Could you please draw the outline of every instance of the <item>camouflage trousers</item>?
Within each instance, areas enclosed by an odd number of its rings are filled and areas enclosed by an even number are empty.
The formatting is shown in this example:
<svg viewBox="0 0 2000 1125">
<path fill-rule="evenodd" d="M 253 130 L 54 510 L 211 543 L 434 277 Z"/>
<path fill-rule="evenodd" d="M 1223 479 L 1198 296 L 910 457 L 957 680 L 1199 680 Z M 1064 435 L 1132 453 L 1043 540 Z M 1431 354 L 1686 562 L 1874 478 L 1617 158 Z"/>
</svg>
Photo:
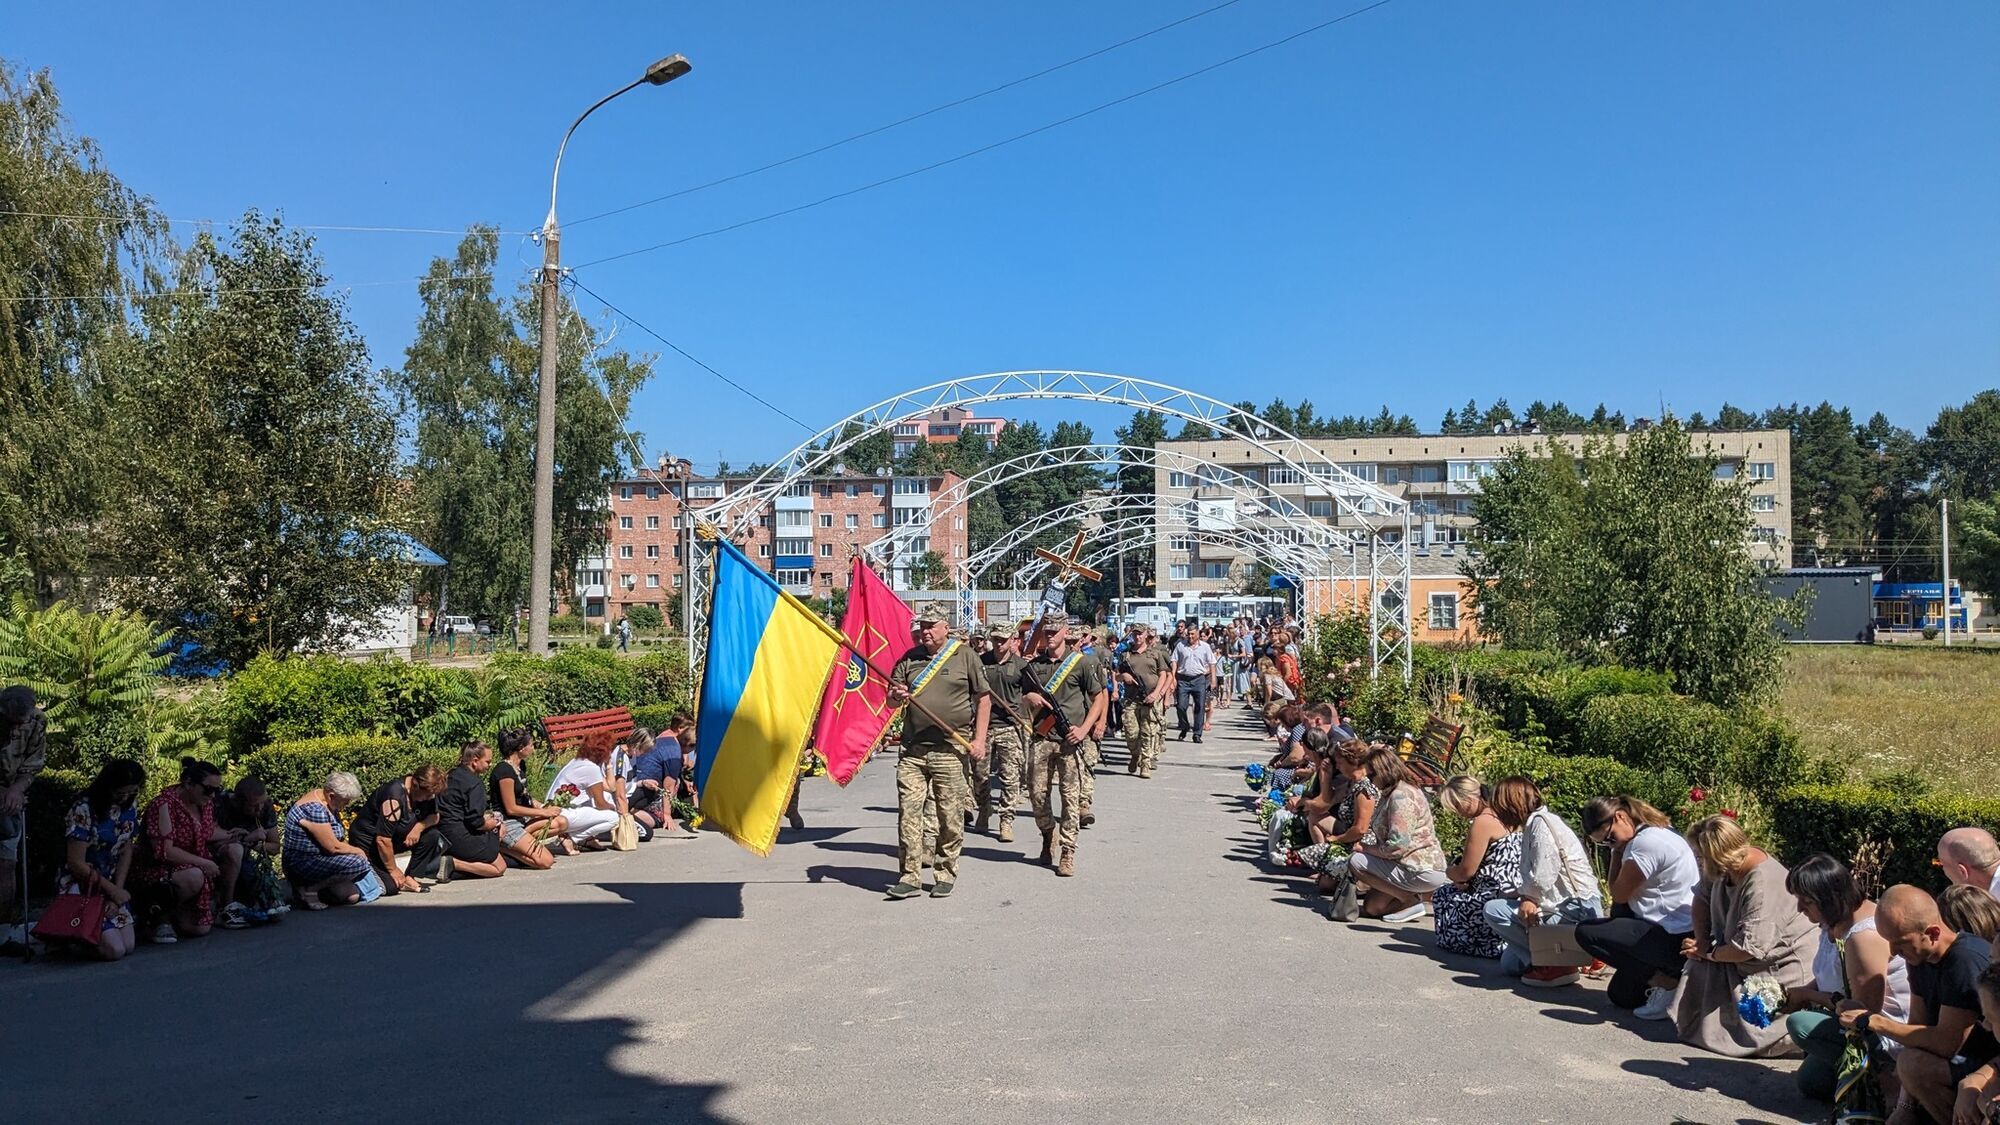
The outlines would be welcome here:
<svg viewBox="0 0 2000 1125">
<path fill-rule="evenodd" d="M 1086 738 L 1080 748 L 1080 784 L 1081 812 L 1087 812 L 1091 810 L 1094 800 L 1094 772 L 1101 760 L 1101 740 L 1097 738 Z"/>
<path fill-rule="evenodd" d="M 1075 848 L 1083 804 L 1081 754 L 1073 752 L 1057 740 L 1036 739 L 1029 754 L 1030 797 L 1037 826 L 1044 834 L 1059 828 L 1058 845 L 1064 849 Z M 1059 822 L 1052 812 L 1051 788 L 1060 784 L 1063 808 Z"/>
<path fill-rule="evenodd" d="M 1021 728 L 1008 723 L 1002 723 L 989 728 L 988 750 L 993 772 L 1000 782 L 1000 792 L 996 803 L 988 794 L 989 808 L 996 804 L 999 822 L 1002 827 L 1010 826 L 1018 809 L 1022 792 L 1027 783 L 1027 745 Z"/>
<path fill-rule="evenodd" d="M 1156 704 L 1140 702 L 1131 704 L 1129 709 L 1138 715 L 1133 724 L 1137 730 L 1127 734 L 1127 747 L 1131 760 L 1130 771 L 1149 774 L 1157 766 L 1163 746 L 1161 708 Z"/>
<path fill-rule="evenodd" d="M 897 762 L 897 783 L 899 807 L 899 871 L 902 881 L 919 884 L 921 867 L 927 855 L 933 855 L 934 876 L 940 881 L 955 882 L 957 865 L 964 839 L 963 813 L 972 798 L 967 787 L 966 756 L 957 749 L 906 750 Z M 935 830 L 934 852 L 925 838 Z"/>
</svg>

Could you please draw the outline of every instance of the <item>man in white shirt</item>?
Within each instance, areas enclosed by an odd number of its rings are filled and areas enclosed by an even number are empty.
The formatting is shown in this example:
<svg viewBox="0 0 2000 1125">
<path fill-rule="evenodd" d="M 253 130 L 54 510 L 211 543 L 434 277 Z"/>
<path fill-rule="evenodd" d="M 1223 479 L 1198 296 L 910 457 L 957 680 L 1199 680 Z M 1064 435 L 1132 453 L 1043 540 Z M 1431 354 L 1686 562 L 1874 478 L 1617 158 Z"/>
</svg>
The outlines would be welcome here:
<svg viewBox="0 0 2000 1125">
<path fill-rule="evenodd" d="M 1216 674 L 1218 663 L 1213 649 L 1198 632 L 1188 631 L 1185 642 L 1172 652 L 1172 664 L 1176 679 L 1175 698 L 1179 740 L 1187 740 L 1190 728 L 1189 705 L 1194 709 L 1192 727 L 1195 743 L 1200 744 L 1207 719 L 1208 696 Z"/>
<path fill-rule="evenodd" d="M 1986 829 L 1975 827 L 1963 827 L 1947 831 L 1938 843 L 1936 862 L 1950 883 L 1980 887 L 2000 899 L 2000 846 Z"/>
</svg>

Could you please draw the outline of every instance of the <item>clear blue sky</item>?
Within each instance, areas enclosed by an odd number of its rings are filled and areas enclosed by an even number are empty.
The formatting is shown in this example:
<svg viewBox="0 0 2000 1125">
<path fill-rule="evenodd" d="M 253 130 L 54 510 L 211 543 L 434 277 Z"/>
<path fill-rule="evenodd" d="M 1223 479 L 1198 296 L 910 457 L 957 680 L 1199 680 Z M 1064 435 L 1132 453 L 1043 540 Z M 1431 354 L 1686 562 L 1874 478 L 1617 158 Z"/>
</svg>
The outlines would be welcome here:
<svg viewBox="0 0 2000 1125">
<path fill-rule="evenodd" d="M 1427 427 L 1466 397 L 1608 402 L 1632 415 L 1827 398 L 1916 427 L 2000 377 L 2000 5 L 1980 0 L 1930 4 L 1502 5 L 1398 0 L 1346 23 L 1030 140 L 803 214 L 578 272 L 579 279 L 688 350 L 816 426 L 917 383 L 1015 367 L 1073 367 L 1142 375 L 1232 399 L 1310 398 L 1322 413 L 1406 411 Z M 661 54 L 685 52 L 696 70 L 668 88 L 635 90 L 580 129 L 564 170 L 566 222 L 773 160 L 1080 55 L 1217 2 L 1172 3 L 842 4 L 598 4 L 200 5 L 160 17 L 117 18 L 92 5 L 20 5 L 0 51 L 55 74 L 77 129 L 99 138 L 114 169 L 173 216 L 232 217 L 255 205 L 299 223 L 531 229 L 541 222 L 552 150 L 571 117 Z M 798 204 L 991 142 L 1229 56 L 1360 5 L 1247 0 L 1083 65 L 784 169 L 565 230 L 565 261 L 577 264 Z M 653 450 L 740 463 L 785 451 L 805 432 L 669 353 L 632 416 Z M 399 362 L 418 311 L 412 280 L 453 236 L 325 232 L 320 244 L 379 365 Z M 1077 406 L 1029 413 L 1084 418 L 1106 436 L 1125 413 Z M 509 236 L 502 264 L 525 279 L 539 249 Z M 628 324 L 621 344 L 659 350 Z"/>
</svg>

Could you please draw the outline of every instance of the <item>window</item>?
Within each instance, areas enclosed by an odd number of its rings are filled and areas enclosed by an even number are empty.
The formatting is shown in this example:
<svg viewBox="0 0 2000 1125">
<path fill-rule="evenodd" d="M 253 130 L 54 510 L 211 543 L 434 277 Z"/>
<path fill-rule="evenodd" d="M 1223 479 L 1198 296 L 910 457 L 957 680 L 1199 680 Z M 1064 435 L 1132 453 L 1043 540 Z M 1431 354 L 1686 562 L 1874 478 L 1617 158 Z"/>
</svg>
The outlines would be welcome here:
<svg viewBox="0 0 2000 1125">
<path fill-rule="evenodd" d="M 619 499 L 624 500 L 631 500 L 633 494 L 632 487 L 628 485 L 626 486 L 621 486 L 619 492 Z"/>
<path fill-rule="evenodd" d="M 1399 470 L 1394 467 L 1386 467 L 1381 470 L 1381 483 L 1388 485 L 1395 485 L 1401 483 Z"/>
<path fill-rule="evenodd" d="M 872 492 L 873 496 L 880 498 L 886 495 L 885 485 L 881 483 L 876 483 L 872 485 Z"/>
<path fill-rule="evenodd" d="M 660 495 L 659 487 L 650 485 L 646 489 L 646 496 L 648 500 L 658 500 Z"/>
<path fill-rule="evenodd" d="M 724 495 L 724 485 L 716 481 L 716 483 L 693 483 L 688 486 L 688 496 L 692 499 L 718 499 Z"/>
<path fill-rule="evenodd" d="M 627 574 L 619 576 L 619 582 L 625 590 L 632 590 L 637 584 L 637 575 Z"/>
<path fill-rule="evenodd" d="M 1272 466 L 1267 471 L 1267 481 L 1271 486 L 1284 485 L 1294 485 L 1303 483 L 1303 477 L 1297 470 L 1287 466 Z"/>
<path fill-rule="evenodd" d="M 812 541 L 807 538 L 782 538 L 777 541 L 776 554 L 783 556 L 795 556 L 811 554 L 813 548 Z"/>
<path fill-rule="evenodd" d="M 682 545 L 676 544 L 673 548 L 672 554 L 673 558 L 677 561 L 681 560 L 682 556 Z"/>
<path fill-rule="evenodd" d="M 619 557 L 623 559 L 629 559 L 634 557 L 633 545 L 626 545 L 621 545 L 619 549 Z"/>
<path fill-rule="evenodd" d="M 682 529 L 682 516 L 676 515 L 671 518 L 671 526 L 676 530 Z"/>
<path fill-rule="evenodd" d="M 856 514 L 847 514 L 844 518 L 844 528 L 848 530 L 854 530 L 858 528 L 859 524 L 859 516 Z"/>
<path fill-rule="evenodd" d="M 810 585 L 813 573 L 810 569 L 778 569 L 774 575 L 775 579 L 780 585 L 789 586 Z"/>
<path fill-rule="evenodd" d="M 788 486 L 780 494 L 789 498 L 810 498 L 812 486 L 808 483 L 799 483 Z"/>
<path fill-rule="evenodd" d="M 880 529 L 888 527 L 888 518 L 886 514 L 880 513 L 875 513 L 872 518 L 872 527 Z"/>
<path fill-rule="evenodd" d="M 659 574 L 648 574 L 646 577 L 646 586 L 650 589 L 655 589 L 659 588 Z"/>
<path fill-rule="evenodd" d="M 965 556 L 965 548 L 964 544 L 954 544 L 953 549 L 953 558 L 962 560 Z"/>
<path fill-rule="evenodd" d="M 627 516 L 620 516 L 618 525 L 621 530 L 629 530 L 633 528 L 633 517 Z"/>
<path fill-rule="evenodd" d="M 1777 541 L 1778 534 L 1776 529 L 1767 527 L 1755 527 L 1752 532 L 1753 540 L 1760 543 L 1773 544 Z"/>
<path fill-rule="evenodd" d="M 771 545 L 767 543 L 758 545 L 758 556 L 761 558 L 767 558 L 771 557 L 772 549 Z"/>
<path fill-rule="evenodd" d="M 1306 514 L 1311 517 L 1318 518 L 1331 518 L 1333 514 L 1333 502 L 1329 500 L 1310 500 L 1306 501 Z"/>
<path fill-rule="evenodd" d="M 894 513 L 896 526 L 917 525 L 925 525 L 928 521 L 928 512 L 921 508 L 897 508 Z"/>
<path fill-rule="evenodd" d="M 1373 483 L 1378 480 L 1377 464 L 1373 463 L 1347 463 L 1340 466 L 1340 467 L 1359 479 Z"/>
<path fill-rule="evenodd" d="M 1455 631 L 1458 627 L 1458 594 L 1450 592 L 1442 592 L 1429 594 L 1429 627 L 1434 630 L 1444 630 Z"/>
<path fill-rule="evenodd" d="M 832 571 L 820 571 L 821 586 L 826 587 L 832 587 L 834 577 Z"/>
<path fill-rule="evenodd" d="M 1721 462 L 1715 468 L 1713 474 L 1716 480 L 1730 480 L 1736 477 L 1736 466 L 1728 462 Z"/>
<path fill-rule="evenodd" d="M 1755 495 L 1750 498 L 1750 510 L 1754 512 L 1772 512 L 1776 510 L 1776 497 L 1772 495 Z"/>
<path fill-rule="evenodd" d="M 1491 473 L 1496 463 L 1491 460 L 1475 460 L 1471 461 L 1451 461 L 1447 463 L 1448 479 L 1454 482 L 1465 482 L 1476 481 Z"/>
<path fill-rule="evenodd" d="M 1194 543 L 1193 536 L 1169 536 L 1169 550 L 1184 552 L 1192 550 Z"/>
<path fill-rule="evenodd" d="M 928 493 L 928 481 L 924 479 L 910 478 L 900 478 L 894 481 L 894 491 L 896 495 L 924 495 Z"/>
<path fill-rule="evenodd" d="M 660 527 L 660 517 L 656 515 L 646 517 L 646 528 L 649 530 L 658 530 Z"/>
<path fill-rule="evenodd" d="M 1211 580 L 1228 578 L 1231 563 L 1226 562 L 1206 562 L 1204 566 L 1204 577 Z"/>
<path fill-rule="evenodd" d="M 854 498 L 858 496 L 858 485 L 853 483 L 845 484 L 844 493 L 847 498 Z"/>
<path fill-rule="evenodd" d="M 1408 480 L 1412 483 L 1435 483 L 1441 480 L 1439 470 L 1436 466 L 1427 465 L 1425 466 L 1413 466 L 1408 473 Z"/>
<path fill-rule="evenodd" d="M 834 551 L 834 545 L 829 542 L 819 544 L 819 555 L 823 558 L 829 558 L 833 557 Z"/>
<path fill-rule="evenodd" d="M 906 437 L 915 436 L 919 433 L 920 427 L 916 424 L 897 424 L 894 431 L 896 435 Z"/>
<path fill-rule="evenodd" d="M 681 574 L 677 573 L 672 576 L 672 587 L 677 590 L 682 588 L 683 578 Z"/>
<path fill-rule="evenodd" d="M 1748 478 L 1754 480 L 1775 480 L 1775 462 L 1748 462 L 1745 466 Z"/>
<path fill-rule="evenodd" d="M 1169 579 L 1175 581 L 1188 580 L 1191 576 L 1191 568 L 1189 564 L 1178 563 L 1169 565 Z"/>
<path fill-rule="evenodd" d="M 1183 472 L 1169 472 L 1169 487 L 1176 488 L 1188 488 L 1194 486 L 1194 479 L 1190 474 Z"/>
<path fill-rule="evenodd" d="M 656 559 L 660 557 L 660 547 L 656 544 L 646 546 L 646 557 L 650 559 Z"/>
<path fill-rule="evenodd" d="M 834 525 L 832 513 L 820 513 L 818 524 L 822 528 L 832 528 Z"/>
<path fill-rule="evenodd" d="M 812 512 L 803 510 L 781 510 L 776 513 L 776 527 L 780 529 L 798 529 L 809 528 L 812 523 Z"/>
</svg>

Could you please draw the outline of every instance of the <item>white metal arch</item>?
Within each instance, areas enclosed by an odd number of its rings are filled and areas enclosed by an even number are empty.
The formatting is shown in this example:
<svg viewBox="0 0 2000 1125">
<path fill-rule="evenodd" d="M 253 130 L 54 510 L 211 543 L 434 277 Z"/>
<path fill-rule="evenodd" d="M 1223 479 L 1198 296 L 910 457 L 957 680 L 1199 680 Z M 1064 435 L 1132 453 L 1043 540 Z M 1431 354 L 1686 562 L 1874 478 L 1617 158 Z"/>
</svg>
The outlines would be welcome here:
<svg viewBox="0 0 2000 1125">
<path fill-rule="evenodd" d="M 961 588 L 969 587 L 999 560 L 1032 544 L 1035 539 L 1066 524 L 1095 517 L 1103 521 L 1096 529 L 1086 528 L 1086 540 L 1096 537 L 1102 527 L 1116 523 L 1122 528 L 1139 523 L 1191 529 L 1198 526 L 1177 509 L 1161 512 L 1157 495 L 1121 493 L 1087 497 L 1041 514 L 1011 529 L 993 543 L 956 564 Z M 1330 556 L 1327 550 L 1279 537 L 1262 528 L 1238 526 L 1237 530 L 1245 537 L 1294 549 L 1298 558 L 1309 558 L 1323 566 Z"/>
<path fill-rule="evenodd" d="M 1248 500 L 1257 510 L 1239 513 L 1239 518 L 1280 521 L 1297 530 L 1305 540 L 1350 550 L 1356 535 L 1305 515 L 1298 506 L 1263 483 L 1210 461 L 1178 450 L 1119 444 L 1080 444 L 1039 450 L 990 464 L 932 496 L 932 508 L 951 509 L 970 502 L 993 489 L 1043 471 L 1082 465 L 1103 466 L 1113 470 L 1135 464 L 1151 468 L 1183 468 L 1202 474 L 1202 487 L 1226 489 L 1240 502 Z M 912 541 L 928 533 L 928 524 L 903 524 L 863 549 L 870 557 L 887 562 L 904 554 Z"/>
<path fill-rule="evenodd" d="M 1137 515 L 1085 528 L 1085 544 L 1099 544 L 1080 561 L 1094 570 L 1124 549 L 1152 545 L 1168 539 L 1184 537 L 1218 543 L 1254 553 L 1262 561 L 1286 568 L 1281 572 L 1299 579 L 1315 576 L 1314 566 L 1325 566 L 1325 555 L 1282 538 L 1275 539 L 1236 528 L 1207 529 L 1164 523 Z M 1013 583 L 1017 590 L 1028 588 L 1053 564 L 1038 556 L 1013 573 Z"/>
<path fill-rule="evenodd" d="M 1353 475 L 1302 439 L 1251 413 L 1201 394 L 1154 381 L 1095 372 L 1038 370 L 991 373 L 934 383 L 882 401 L 838 421 L 786 455 L 738 493 L 691 515 L 686 546 L 688 585 L 683 602 L 692 661 L 698 662 L 705 647 L 714 547 L 693 525 L 734 540 L 747 535 L 764 509 L 795 482 L 838 464 L 842 453 L 867 436 L 945 407 L 1015 400 L 1073 400 L 1146 409 L 1202 425 L 1223 436 L 1245 441 L 1295 475 L 1304 491 L 1330 499 L 1338 516 L 1367 534 L 1371 582 L 1377 593 L 1370 599 L 1371 649 L 1377 675 L 1385 664 L 1398 663 L 1406 680 L 1410 673 L 1410 509 L 1405 501 Z"/>
</svg>

